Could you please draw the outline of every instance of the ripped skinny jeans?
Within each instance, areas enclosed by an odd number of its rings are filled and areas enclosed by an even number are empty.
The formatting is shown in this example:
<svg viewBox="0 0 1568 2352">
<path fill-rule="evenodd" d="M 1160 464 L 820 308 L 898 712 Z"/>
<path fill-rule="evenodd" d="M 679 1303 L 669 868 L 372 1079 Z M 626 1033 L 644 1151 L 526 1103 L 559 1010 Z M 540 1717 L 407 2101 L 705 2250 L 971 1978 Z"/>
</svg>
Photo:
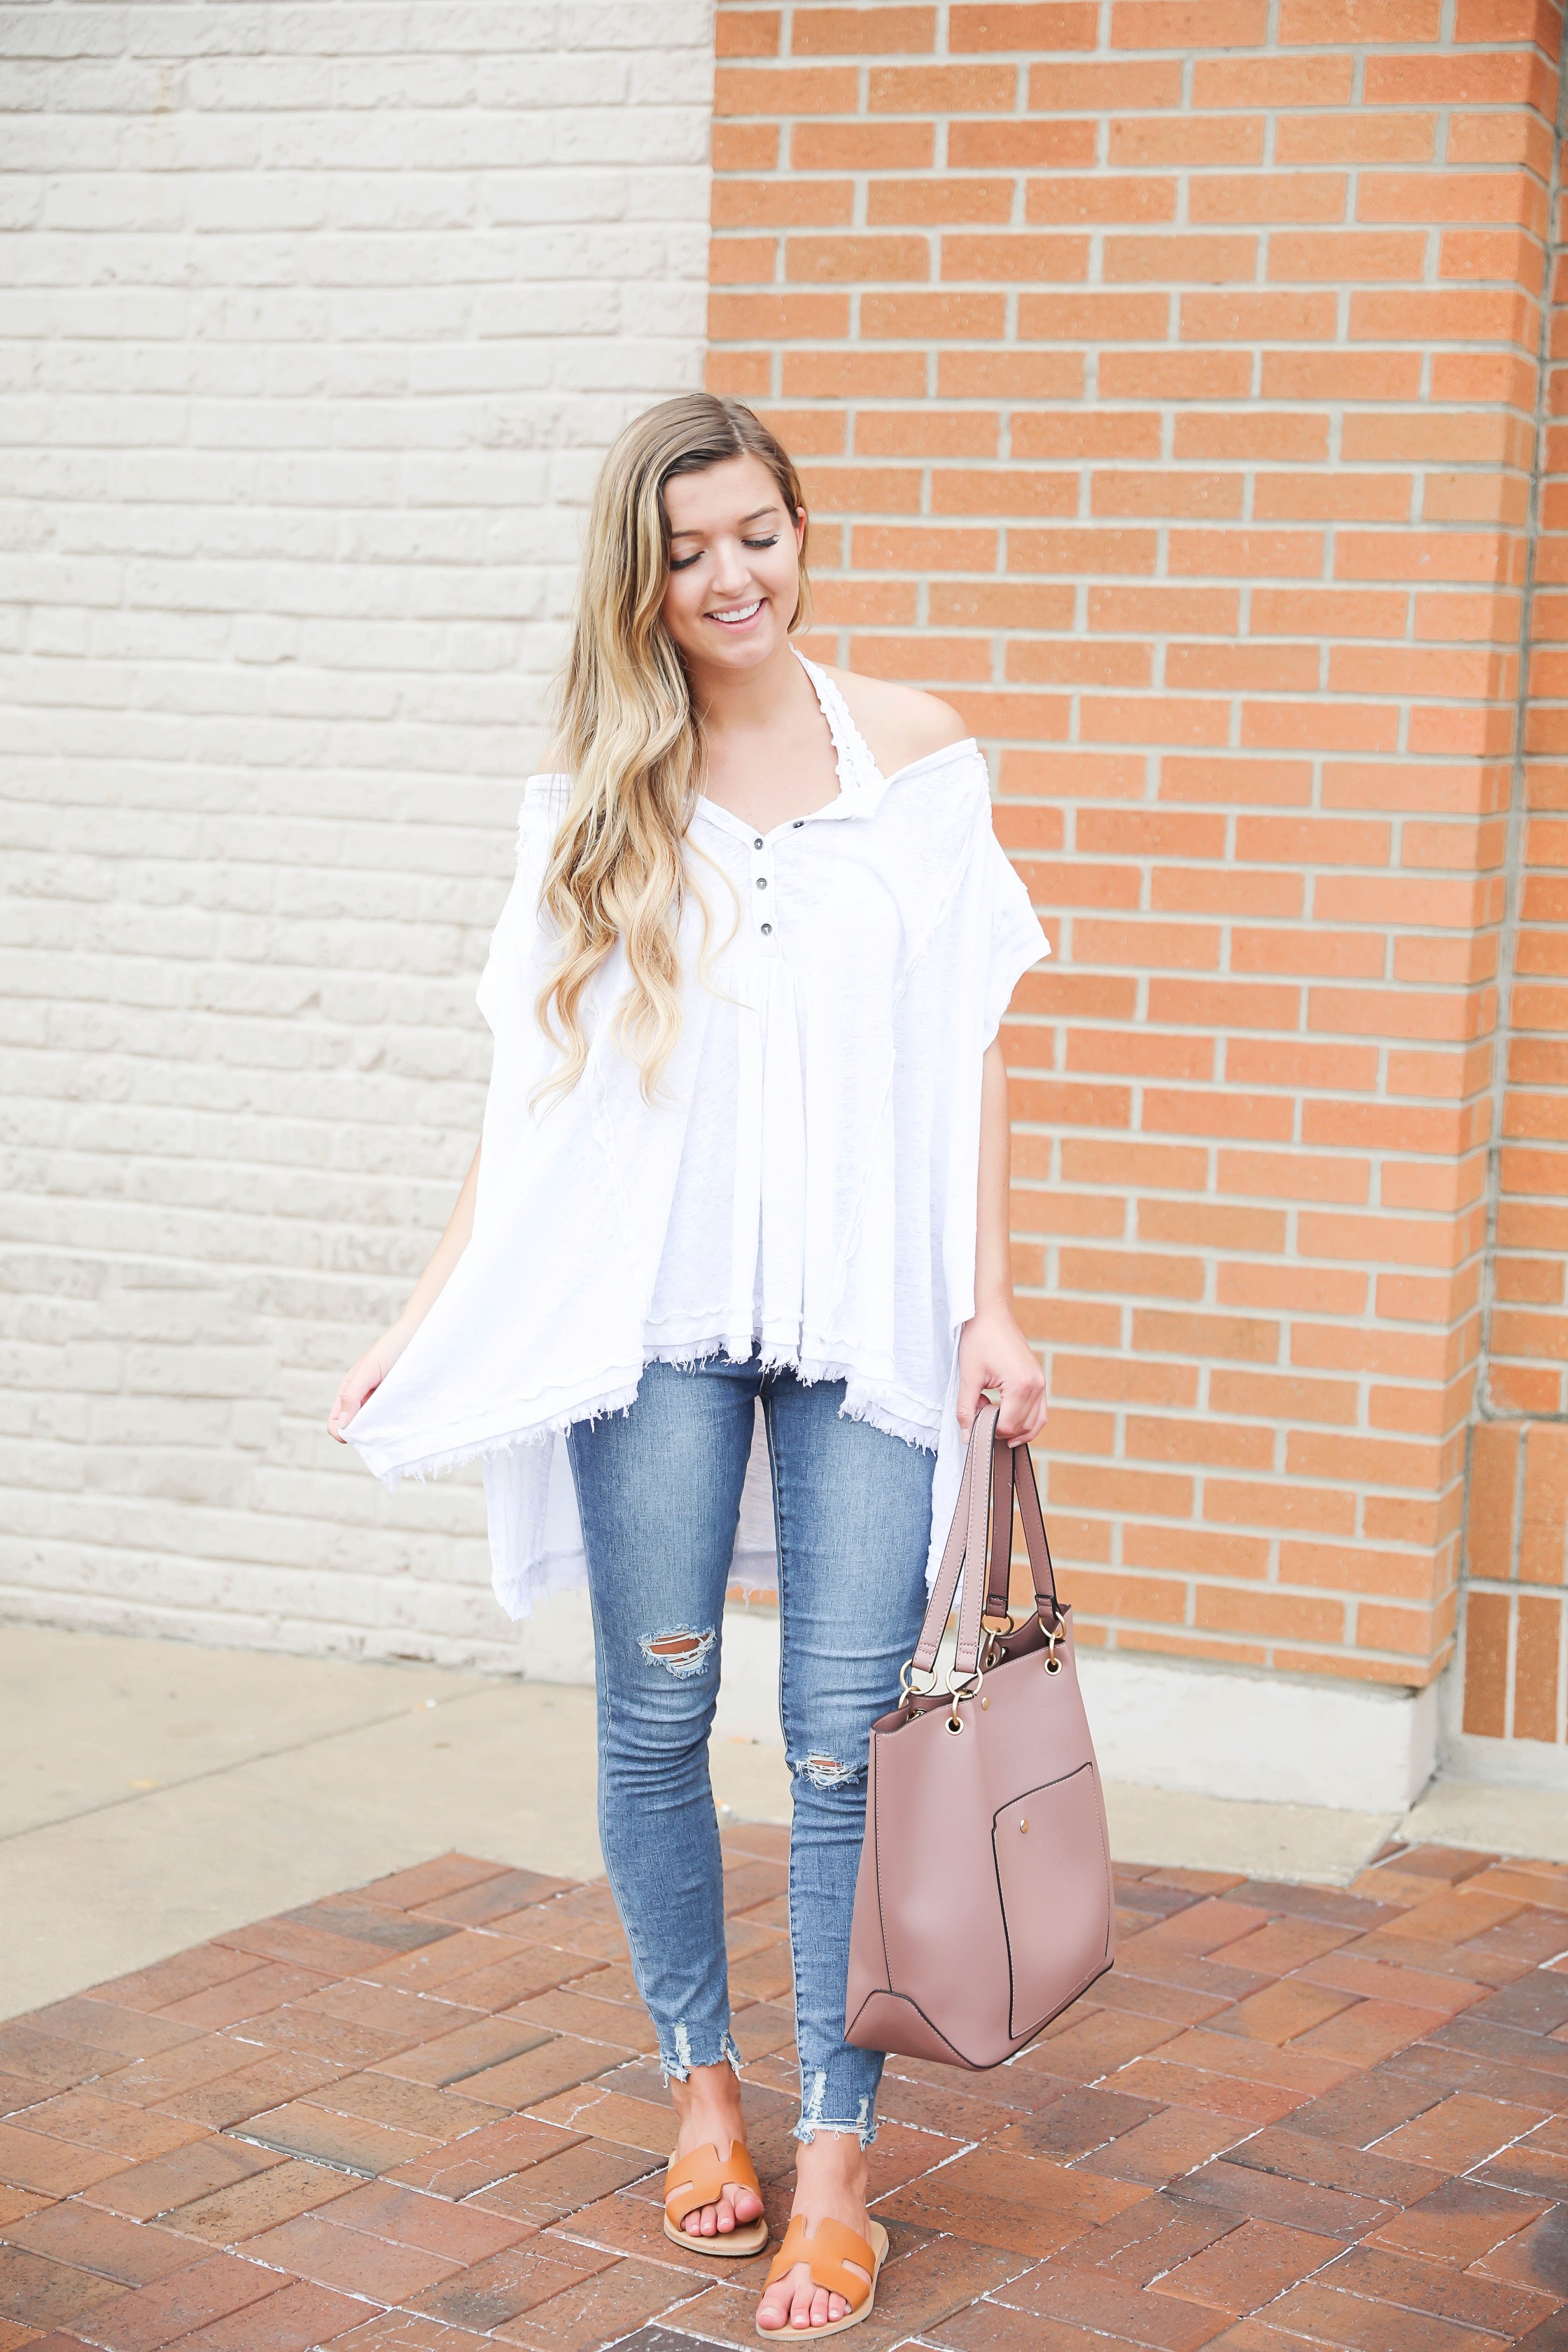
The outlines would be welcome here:
<svg viewBox="0 0 1568 2352">
<path fill-rule="evenodd" d="M 739 2056 L 730 2029 L 721 1854 L 709 1772 L 708 1742 L 718 1691 L 724 1596 L 758 1398 L 763 1403 L 773 1476 L 779 1561 L 782 1648 L 781 1717 L 795 1795 L 789 1871 L 789 1914 L 802 2091 L 801 2140 L 826 2129 L 872 2138 L 882 2053 L 850 2047 L 844 2035 L 849 1935 L 865 1811 L 869 1725 L 897 1704 L 900 1667 L 914 1649 L 924 1608 L 933 1454 L 840 1413 L 843 1382 L 803 1384 L 789 1371 L 763 1373 L 755 1355 L 748 1364 L 714 1357 L 693 1367 L 647 1364 L 630 1411 L 572 1427 L 567 1441 L 584 1537 L 595 1627 L 600 1752 L 598 1810 L 602 1849 L 667 2078 Z"/>
</svg>

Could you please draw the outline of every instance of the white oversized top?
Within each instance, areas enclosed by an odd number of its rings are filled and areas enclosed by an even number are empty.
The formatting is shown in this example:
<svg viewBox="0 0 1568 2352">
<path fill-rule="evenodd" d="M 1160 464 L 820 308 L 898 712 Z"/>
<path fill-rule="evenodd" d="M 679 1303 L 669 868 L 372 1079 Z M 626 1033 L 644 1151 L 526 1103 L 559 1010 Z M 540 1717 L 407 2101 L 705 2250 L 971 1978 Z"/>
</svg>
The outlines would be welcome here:
<svg viewBox="0 0 1568 2352">
<path fill-rule="evenodd" d="M 617 947 L 586 992 L 587 1066 L 571 1095 L 532 1102 L 559 1059 L 533 1009 L 555 950 L 539 893 L 571 780 L 542 774 L 528 782 L 520 821 L 518 869 L 478 992 L 496 1042 L 471 1239 L 427 1318 L 346 1433 L 387 1484 L 482 1455 L 496 1596 L 514 1618 L 584 1575 L 580 1528 L 561 1435 L 573 1423 L 631 1404 L 646 1361 L 750 1357 L 846 1386 L 841 1411 L 936 1452 L 932 1559 L 950 1518 L 963 1452 L 954 1416 L 958 1333 L 973 1308 L 982 1059 L 1021 973 L 1048 950 L 1022 882 L 994 839 L 986 766 L 972 738 L 882 777 L 831 677 L 805 661 L 833 739 L 839 793 L 826 808 L 763 834 L 701 797 L 686 837 L 689 896 L 680 931 L 682 1033 L 653 1105 L 613 1032 L 627 967 Z"/>
</svg>

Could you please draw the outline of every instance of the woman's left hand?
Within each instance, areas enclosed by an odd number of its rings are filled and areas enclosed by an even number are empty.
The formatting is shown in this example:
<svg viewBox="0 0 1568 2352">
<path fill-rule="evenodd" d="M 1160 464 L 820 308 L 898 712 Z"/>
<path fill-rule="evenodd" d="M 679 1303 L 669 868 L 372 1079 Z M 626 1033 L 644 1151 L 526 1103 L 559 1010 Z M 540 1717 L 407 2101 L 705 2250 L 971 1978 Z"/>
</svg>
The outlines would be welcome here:
<svg viewBox="0 0 1568 2352">
<path fill-rule="evenodd" d="M 1000 1391 L 999 1433 L 1016 1444 L 1035 1438 L 1047 1419 L 1045 1376 L 1038 1360 L 1012 1314 L 1003 1306 L 979 1309 L 963 1328 L 960 1338 L 957 1417 L 960 1428 L 967 1436 L 985 1388 Z"/>
</svg>

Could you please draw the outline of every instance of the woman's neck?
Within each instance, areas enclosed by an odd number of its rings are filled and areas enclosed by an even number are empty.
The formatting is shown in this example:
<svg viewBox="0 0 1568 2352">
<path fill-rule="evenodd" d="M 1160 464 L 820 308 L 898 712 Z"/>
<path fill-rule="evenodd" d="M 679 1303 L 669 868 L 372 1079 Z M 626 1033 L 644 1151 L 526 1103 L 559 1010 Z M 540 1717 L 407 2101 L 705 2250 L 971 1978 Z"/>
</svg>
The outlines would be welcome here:
<svg viewBox="0 0 1568 2352">
<path fill-rule="evenodd" d="M 693 699 L 700 715 L 705 751 L 705 792 L 710 800 L 763 833 L 819 811 L 836 800 L 839 788 L 833 742 L 811 680 L 787 643 L 754 669 L 711 679 L 717 691 L 705 707 L 702 677 L 692 676 Z"/>
<path fill-rule="evenodd" d="M 785 641 L 753 668 L 737 670 L 723 665 L 690 665 L 693 705 L 710 748 L 726 737 L 773 731 L 803 707 L 803 701 L 816 701 L 793 647 Z"/>
</svg>

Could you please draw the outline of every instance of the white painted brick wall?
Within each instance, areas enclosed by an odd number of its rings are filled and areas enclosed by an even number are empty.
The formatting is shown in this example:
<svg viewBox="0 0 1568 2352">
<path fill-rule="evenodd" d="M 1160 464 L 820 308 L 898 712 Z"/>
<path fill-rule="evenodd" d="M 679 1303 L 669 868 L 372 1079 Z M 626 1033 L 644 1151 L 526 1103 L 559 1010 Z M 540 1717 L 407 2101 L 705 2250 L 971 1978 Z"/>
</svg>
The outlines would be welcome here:
<svg viewBox="0 0 1568 2352">
<path fill-rule="evenodd" d="M 491 1602 L 476 1479 L 384 1494 L 322 1430 L 339 1373 L 395 1309 L 440 1228 L 478 1131 L 489 1049 L 471 992 L 510 870 L 513 819 L 564 634 L 579 519 L 601 451 L 626 415 L 700 377 L 707 260 L 710 0 L 441 0 L 131 5 L 34 0 L 0 21 L 0 739 L 5 770 L 4 1107 L 0 1613 L 290 1649 L 516 1665 L 521 1646 Z"/>
</svg>

